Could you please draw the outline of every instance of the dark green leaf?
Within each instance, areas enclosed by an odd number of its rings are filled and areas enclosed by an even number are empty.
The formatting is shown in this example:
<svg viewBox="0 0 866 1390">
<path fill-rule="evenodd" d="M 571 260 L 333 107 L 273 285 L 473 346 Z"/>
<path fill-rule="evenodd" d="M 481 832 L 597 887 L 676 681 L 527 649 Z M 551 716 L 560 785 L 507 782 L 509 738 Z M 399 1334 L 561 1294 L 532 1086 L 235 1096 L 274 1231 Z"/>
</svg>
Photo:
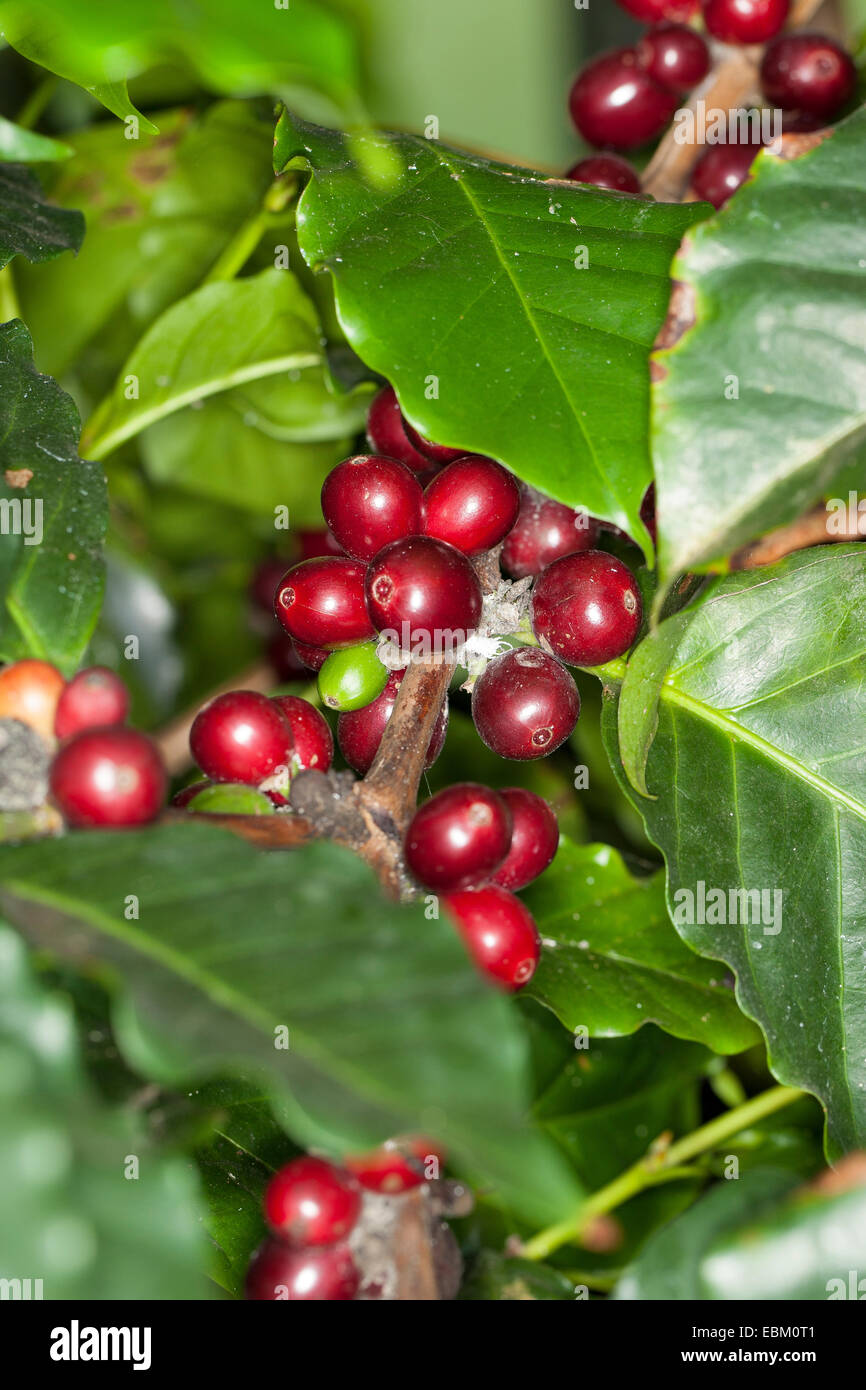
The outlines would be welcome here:
<svg viewBox="0 0 866 1390">
<path fill-rule="evenodd" d="M 577 1197 L 577 1187 L 557 1154 L 527 1123 L 528 1057 L 512 1004 L 478 977 L 450 924 L 426 920 L 421 910 L 383 902 L 372 872 L 351 854 L 323 842 L 290 854 L 262 852 L 212 826 L 190 824 L 117 835 L 92 833 L 0 854 L 0 898 L 9 917 L 53 950 L 82 949 L 113 967 L 125 986 L 116 1018 L 117 1040 L 137 1071 L 168 1082 L 235 1069 L 272 1089 L 282 1121 L 298 1142 L 339 1152 L 381 1141 L 390 1134 L 433 1129 L 470 1172 L 483 1174 L 531 1221 L 569 1213 Z M 124 915 L 130 894 L 138 899 L 139 920 Z M 289 1030 L 289 1049 L 279 1046 L 281 1028 Z"/>
<path fill-rule="evenodd" d="M 368 365 L 391 380 L 412 423 L 442 443 L 494 456 L 544 491 L 614 522 L 650 546 L 637 512 L 650 477 L 647 443 L 648 352 L 668 304 L 670 259 L 684 231 L 702 214 L 700 207 L 668 206 L 577 187 L 409 135 L 368 136 L 361 146 L 397 157 L 397 175 L 385 186 L 365 180 L 345 136 L 303 123 L 284 112 L 277 130 L 275 167 L 281 169 L 298 157 L 314 171 L 300 203 L 297 229 L 302 252 L 312 267 L 333 272 L 340 321 L 353 347 Z M 588 254 L 588 268 L 577 268 L 583 246 Z"/>
<path fill-rule="evenodd" d="M 0 658 L 8 660 L 31 655 L 55 662 L 67 675 L 77 667 L 96 622 L 103 591 L 102 541 L 108 517 L 105 479 L 99 465 L 79 460 L 76 450 L 80 422 L 73 402 L 51 378 L 39 375 L 33 367 L 31 338 L 23 324 L 16 320 L 0 327 L 0 501 L 4 525 L 0 537 L 0 588 L 4 606 L 0 614 Z"/>
<path fill-rule="evenodd" d="M 618 853 L 607 845 L 575 845 L 563 839 L 553 864 L 528 890 L 525 897 L 545 941 L 540 965 L 527 991 L 552 1009 L 570 1031 L 582 1026 L 595 1038 L 632 1033 L 646 1023 L 655 1023 L 676 1037 L 702 1042 L 720 1052 L 740 1052 L 756 1040 L 756 1029 L 740 1012 L 721 966 L 702 960 L 680 940 L 668 917 L 662 873 L 640 879 L 631 876 Z"/>
<path fill-rule="evenodd" d="M 474 1261 L 458 1295 L 462 1301 L 555 1301 L 574 1300 L 576 1286 L 560 1271 L 531 1261 L 506 1257 L 491 1251 L 483 1251 Z"/>
<path fill-rule="evenodd" d="M 866 306 L 866 194 L 861 173 L 866 157 L 866 110 L 860 110 L 814 150 L 786 162 L 765 151 L 759 155 L 754 177 L 719 215 L 690 233 L 672 271 L 682 286 L 683 312 L 696 320 L 673 347 L 657 352 L 653 415 L 660 568 L 668 584 L 681 572 L 730 554 L 739 545 L 801 514 L 822 495 L 862 444 L 866 430 L 866 342 L 862 331 Z"/>
<path fill-rule="evenodd" d="M 866 1239 L 866 1188 L 860 1186 L 839 1194 L 792 1192 L 795 1180 L 789 1173 L 764 1168 L 717 1186 L 689 1211 L 652 1238 L 615 1290 L 614 1298 L 664 1300 L 815 1300 L 861 1298 L 862 1253 Z"/>
<path fill-rule="evenodd" d="M 709 585 L 696 606 L 668 620 L 633 654 L 619 700 L 618 743 L 616 701 L 610 698 L 604 724 L 613 763 L 621 761 L 637 785 L 654 720 L 659 722 L 646 765 L 648 797 L 633 797 L 668 864 L 668 906 L 680 934 L 697 951 L 729 963 L 737 977 L 737 999 L 766 1035 L 771 1068 L 780 1081 L 814 1092 L 827 1111 L 831 1152 L 862 1145 L 866 1139 L 866 1022 L 860 1000 L 865 938 L 861 868 L 866 850 L 866 787 L 863 756 L 866 553 L 856 544 L 800 552 L 773 567 L 729 577 Z"/>
<path fill-rule="evenodd" d="M 21 164 L 0 164 L 0 268 L 4 267 L 16 256 L 22 256 L 33 263 L 51 260 L 68 250 L 79 250 L 84 234 L 84 219 L 79 212 L 58 207 L 46 202 L 40 185 L 33 173 Z"/>
<path fill-rule="evenodd" d="M 127 1113 L 109 1110 L 92 1092 L 83 1074 L 72 1013 L 61 995 L 47 991 L 33 979 L 21 940 L 7 928 L 0 926 L 0 1044 L 3 1084 L 0 1094 L 0 1265 L 4 1278 L 43 1280 L 42 1298 L 51 1299 L 185 1299 L 205 1297 L 207 1287 L 198 1275 L 202 1262 L 199 1198 L 188 1164 L 159 1156 Z M 134 1176 L 131 1158 L 139 1162 Z"/>
</svg>

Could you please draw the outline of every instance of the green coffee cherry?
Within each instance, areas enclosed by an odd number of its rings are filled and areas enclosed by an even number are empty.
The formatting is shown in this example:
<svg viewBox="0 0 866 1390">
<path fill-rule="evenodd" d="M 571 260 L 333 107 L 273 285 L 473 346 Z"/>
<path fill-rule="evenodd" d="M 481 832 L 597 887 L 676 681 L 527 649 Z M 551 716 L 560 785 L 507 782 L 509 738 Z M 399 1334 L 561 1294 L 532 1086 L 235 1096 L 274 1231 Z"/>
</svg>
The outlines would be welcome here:
<svg viewBox="0 0 866 1390">
<path fill-rule="evenodd" d="M 257 815 L 274 813 L 275 808 L 269 797 L 256 789 L 247 785 L 226 783 L 214 783 L 198 792 L 187 804 L 187 809 L 192 812 L 233 815 Z"/>
<path fill-rule="evenodd" d="M 375 643 L 365 643 L 353 647 L 332 652 L 321 667 L 318 677 L 318 690 L 323 703 L 327 707 L 342 712 L 356 710 L 369 704 L 381 694 L 387 681 L 389 673 L 378 657 Z"/>
</svg>

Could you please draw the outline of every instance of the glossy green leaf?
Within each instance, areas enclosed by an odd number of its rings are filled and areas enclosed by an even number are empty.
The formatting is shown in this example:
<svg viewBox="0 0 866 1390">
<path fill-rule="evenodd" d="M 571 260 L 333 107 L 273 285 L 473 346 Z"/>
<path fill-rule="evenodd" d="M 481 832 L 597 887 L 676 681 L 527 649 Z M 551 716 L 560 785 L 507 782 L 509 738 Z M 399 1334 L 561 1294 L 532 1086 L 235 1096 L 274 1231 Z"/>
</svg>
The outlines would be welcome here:
<svg viewBox="0 0 866 1390">
<path fill-rule="evenodd" d="M 633 654 L 618 703 L 610 697 L 604 719 L 611 757 L 640 787 L 643 761 L 651 741 L 644 777 L 649 797 L 632 794 L 651 836 L 668 860 L 668 907 L 681 936 L 700 953 L 725 960 L 736 973 L 738 1003 L 766 1034 L 772 1070 L 779 1080 L 815 1093 L 826 1109 L 831 1152 L 862 1145 L 866 1139 L 866 1021 L 861 1003 L 865 948 L 862 867 L 866 846 L 866 766 L 863 751 L 866 608 L 866 552 L 849 544 L 803 551 L 770 568 L 731 576 L 710 585 L 696 605 L 667 621 Z"/>
<path fill-rule="evenodd" d="M 370 183 L 353 159 L 353 148 L 342 134 L 308 125 L 284 112 L 277 129 L 274 167 L 280 170 L 297 158 L 313 168 L 297 214 L 300 247 L 310 266 L 333 273 L 339 318 L 352 345 L 366 363 L 393 382 L 408 418 L 425 434 L 445 444 L 494 456 L 523 478 L 562 500 L 614 522 L 650 548 L 638 511 L 650 474 L 647 443 L 648 351 L 667 309 L 669 262 L 684 231 L 703 213 L 699 206 L 668 206 L 584 188 L 490 161 L 410 134 L 367 137 L 361 147 L 387 150 L 398 159 L 397 175 L 385 186 Z"/>
<path fill-rule="evenodd" d="M 485 1250 L 481 1252 L 471 1265 L 460 1291 L 460 1301 L 554 1301 L 575 1300 L 575 1287 L 572 1281 L 560 1271 L 535 1262 L 501 1255 L 497 1252 Z"/>
<path fill-rule="evenodd" d="M 862 1253 L 866 1239 L 866 1188 L 860 1186 L 836 1195 L 793 1190 L 796 1181 L 791 1175 L 771 1168 L 745 1173 L 737 1180 L 719 1183 L 694 1207 L 652 1238 L 613 1293 L 617 1299 L 748 1301 L 862 1299 Z"/>
<path fill-rule="evenodd" d="M 205 87 L 224 95 L 246 96 L 268 94 L 295 97 L 313 111 L 356 113 L 359 78 L 356 37 L 344 14 L 324 0 L 292 0 L 284 5 L 239 6 L 232 0 L 197 0 L 192 6 L 177 0 L 128 0 L 121 8 L 107 0 L 79 0 L 74 7 L 59 6 L 52 0 L 1 0 L 0 33 L 23 56 L 85 88 L 119 118 L 138 115 L 128 96 L 127 82 L 153 66 L 172 65 L 192 72 Z M 144 128 L 155 128 L 141 116 Z"/>
<path fill-rule="evenodd" d="M 529 1221 L 570 1213 L 580 1192 L 561 1159 L 527 1121 L 528 1059 L 512 1003 L 480 979 L 450 924 L 426 920 L 420 907 L 402 907 L 384 902 L 372 872 L 354 855 L 323 842 L 289 854 L 261 852 L 214 826 L 174 824 L 121 835 L 90 833 L 0 854 L 0 902 L 9 919 L 56 952 L 82 949 L 111 968 L 124 987 L 115 1020 L 119 1045 L 138 1072 L 169 1083 L 234 1071 L 272 1091 L 280 1118 L 298 1143 L 337 1152 L 381 1141 L 390 1134 L 433 1129 L 472 1175 L 483 1174 Z M 126 915 L 131 893 L 137 900 L 138 919 Z"/>
<path fill-rule="evenodd" d="M 551 867 L 526 891 L 525 898 L 545 941 L 541 961 L 527 992 L 553 1010 L 570 1031 L 582 1026 L 594 1037 L 611 1037 L 634 1032 L 645 1023 L 655 1023 L 674 1036 L 705 1043 L 721 1053 L 742 1051 L 757 1039 L 757 1030 L 739 1011 L 724 968 L 701 959 L 680 940 L 668 917 L 662 873 L 639 879 L 630 874 L 618 853 L 606 845 L 575 845 L 564 839 Z"/>
<path fill-rule="evenodd" d="M 84 234 L 84 220 L 80 213 L 53 205 L 46 201 L 39 182 L 30 170 L 20 164 L 1 164 L 0 169 L 0 268 L 5 267 L 14 256 L 22 256 L 32 262 L 46 262 L 69 250 L 79 250 Z"/>
<path fill-rule="evenodd" d="M 66 159 L 72 154 L 72 147 L 18 125 L 0 116 L 0 160 L 12 163 L 38 163 Z"/>
<path fill-rule="evenodd" d="M 165 312 L 145 335 L 123 366 L 113 393 L 104 401 L 86 427 L 82 445 L 93 457 L 102 457 L 145 429 L 186 406 L 195 406 L 206 398 L 273 375 L 287 383 L 309 368 L 322 372 L 324 363 L 316 311 L 289 271 L 270 270 L 248 279 L 207 284 Z"/>
<path fill-rule="evenodd" d="M 77 667 L 98 618 L 104 580 L 102 545 L 108 514 L 104 474 L 98 464 L 81 461 L 75 451 L 80 425 L 74 403 L 53 380 L 34 371 L 31 339 L 22 322 L 15 320 L 0 327 L 0 508 L 4 522 L 0 539 L 0 660 L 34 656 L 53 661 L 68 675 Z"/>
<path fill-rule="evenodd" d="M 33 977 L 21 939 L 5 926 L 0 928 L 0 1056 L 3 1060 L 0 1093 L 0 1266 L 4 1279 L 42 1280 L 42 1289 L 18 1297 L 88 1300 L 192 1299 L 204 1297 L 199 1193 L 187 1162 L 158 1154 L 128 1111 L 111 1110 L 95 1095 L 85 1077 L 70 1005 L 60 994 L 49 992 Z"/>
<path fill-rule="evenodd" d="M 689 233 L 672 271 L 682 288 L 681 313 L 693 322 L 674 345 L 655 354 L 658 377 L 653 390 L 653 452 L 658 504 L 660 569 L 668 584 L 682 571 L 726 556 L 746 541 L 798 516 L 827 491 L 837 473 L 853 458 L 866 436 L 866 191 L 861 174 L 866 157 L 866 110 L 860 110 L 814 150 L 785 162 L 764 151 L 757 160 L 754 177 L 716 217 Z"/>
</svg>

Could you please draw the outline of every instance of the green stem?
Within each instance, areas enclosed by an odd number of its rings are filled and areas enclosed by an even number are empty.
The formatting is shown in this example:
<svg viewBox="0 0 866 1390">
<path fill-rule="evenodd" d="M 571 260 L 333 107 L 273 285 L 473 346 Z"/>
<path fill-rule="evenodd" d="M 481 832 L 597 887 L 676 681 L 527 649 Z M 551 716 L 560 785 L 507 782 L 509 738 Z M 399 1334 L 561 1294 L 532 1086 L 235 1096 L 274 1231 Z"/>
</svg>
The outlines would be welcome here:
<svg viewBox="0 0 866 1390">
<path fill-rule="evenodd" d="M 204 280 L 205 284 L 233 279 L 239 273 L 255 251 L 268 228 L 284 214 L 287 206 L 298 190 L 298 179 L 292 175 L 283 175 L 275 179 L 266 193 L 260 208 L 245 221 L 222 252 Z"/>
<path fill-rule="evenodd" d="M 683 1167 L 689 1160 L 712 1149 L 756 1122 L 799 1099 L 803 1093 L 796 1089 L 777 1085 L 702 1126 L 672 1145 L 661 1154 L 652 1154 L 642 1159 L 584 1202 L 573 1217 L 539 1232 L 524 1245 L 521 1254 L 526 1259 L 542 1260 L 564 1244 L 577 1242 L 588 1224 L 596 1218 L 617 1208 L 645 1189 L 661 1182 L 694 1175 L 694 1168 Z"/>
<path fill-rule="evenodd" d="M 38 83 L 28 97 L 16 118 L 16 124 L 25 129 L 33 129 L 38 122 L 53 94 L 56 88 L 58 79 L 53 75 L 47 75 Z"/>
</svg>

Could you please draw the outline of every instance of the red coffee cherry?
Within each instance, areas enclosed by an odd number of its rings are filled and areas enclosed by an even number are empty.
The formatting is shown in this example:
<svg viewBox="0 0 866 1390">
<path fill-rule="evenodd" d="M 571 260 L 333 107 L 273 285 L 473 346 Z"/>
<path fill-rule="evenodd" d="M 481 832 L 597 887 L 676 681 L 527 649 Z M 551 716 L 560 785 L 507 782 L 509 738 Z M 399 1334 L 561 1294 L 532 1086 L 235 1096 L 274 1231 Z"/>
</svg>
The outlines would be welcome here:
<svg viewBox="0 0 866 1390">
<path fill-rule="evenodd" d="M 784 25 L 789 9 L 789 0 L 703 0 L 703 17 L 707 30 L 716 38 L 729 44 L 762 44 L 773 38 Z"/>
<path fill-rule="evenodd" d="M 255 607 L 269 615 L 273 615 L 276 593 L 279 582 L 289 566 L 288 561 L 280 556 L 272 556 L 261 562 L 256 568 L 250 581 L 248 590 L 250 598 Z"/>
<path fill-rule="evenodd" d="M 73 677 L 61 692 L 55 716 L 54 732 L 58 739 L 64 739 L 86 728 L 123 724 L 127 716 L 129 707 L 129 695 L 125 684 L 117 674 L 108 668 L 96 666 L 82 670 Z"/>
<path fill-rule="evenodd" d="M 697 12 L 701 0 L 617 0 L 621 6 L 639 20 L 649 23 L 654 23 L 665 19 L 680 20 L 687 20 Z"/>
<path fill-rule="evenodd" d="M 572 509 L 530 488 L 524 488 L 519 516 L 513 528 L 506 538 L 501 555 L 502 567 L 514 578 L 521 578 L 539 573 L 556 559 L 564 555 L 596 547 L 599 530 L 598 523 L 586 513 Z"/>
<path fill-rule="evenodd" d="M 560 746 L 573 731 L 580 713 L 580 699 L 573 677 L 556 658 L 534 647 L 521 647 L 492 659 L 476 681 L 472 694 L 472 716 L 482 741 L 503 759 L 528 760 L 546 756 Z"/>
<path fill-rule="evenodd" d="M 303 667 L 314 672 L 318 672 L 331 653 L 324 648 L 295 641 L 293 643 L 294 649 Z"/>
<path fill-rule="evenodd" d="M 401 646 L 422 646 L 431 654 L 441 654 L 459 644 L 477 627 L 482 607 L 481 589 L 475 572 L 469 560 L 453 546 L 431 537 L 417 536 L 390 543 L 374 558 L 367 570 L 366 593 L 370 616 L 379 631 L 395 632 Z"/>
<path fill-rule="evenodd" d="M 549 804 L 541 797 L 523 788 L 509 788 L 499 791 L 511 811 L 513 825 L 511 845 L 507 857 L 494 876 L 492 882 L 513 892 L 520 890 L 541 875 L 553 860 L 559 844 L 559 829 L 556 816 Z"/>
<path fill-rule="evenodd" d="M 482 972 L 498 984 L 513 992 L 525 986 L 533 976 L 540 957 L 540 938 L 534 919 L 522 901 L 495 883 L 480 888 L 448 893 L 444 898 L 444 904 L 454 920 L 471 955 Z"/>
<path fill-rule="evenodd" d="M 666 23 L 651 29 L 644 34 L 637 45 L 638 62 L 660 85 L 678 94 L 686 92 L 703 80 L 710 68 L 710 55 L 708 47 L 702 36 L 688 25 Z"/>
<path fill-rule="evenodd" d="M 385 1194 L 393 1195 L 418 1187 L 425 1179 L 425 1170 L 433 1159 L 440 1168 L 444 1161 L 444 1151 L 441 1146 L 426 1138 L 415 1136 L 406 1136 L 389 1140 L 380 1148 L 369 1153 L 345 1158 L 345 1167 L 351 1171 L 364 1189 Z"/>
<path fill-rule="evenodd" d="M 373 455 L 353 456 L 337 465 L 324 481 L 321 501 L 323 514 L 332 532 L 348 555 L 360 560 L 369 560 L 391 541 L 421 532 L 423 493 L 417 478 L 405 465 L 392 458 Z"/>
<path fill-rule="evenodd" d="M 273 632 L 266 645 L 265 652 L 267 660 L 275 675 L 275 685 L 309 679 L 308 675 L 309 667 L 301 658 L 291 638 L 283 630 Z M 322 652 L 322 663 L 330 653 Z"/>
<path fill-rule="evenodd" d="M 410 442 L 407 432 L 407 425 L 400 409 L 396 394 L 391 386 L 385 386 L 374 398 L 369 408 L 367 420 L 367 434 L 371 447 L 375 453 L 397 459 L 417 475 L 429 475 L 431 471 L 431 461 Z"/>
<path fill-rule="evenodd" d="M 571 167 L 565 176 L 568 180 L 594 185 L 604 189 L 632 194 L 641 193 L 641 184 L 639 174 L 627 160 L 612 154 L 600 154 L 585 158 Z"/>
<path fill-rule="evenodd" d="M 458 783 L 438 793 L 416 811 L 406 835 L 405 846 L 406 860 L 411 872 L 421 884 L 434 890 L 453 890 L 481 883 L 495 872 L 506 857 L 511 839 L 511 817 L 506 805 L 495 791 L 475 783 Z"/>
<path fill-rule="evenodd" d="M 659 84 L 639 65 L 636 51 L 631 48 L 621 48 L 598 58 L 583 69 L 572 87 L 569 100 L 572 119 L 579 132 L 589 144 L 625 150 L 640 147 L 659 135 L 672 117 L 677 105 L 677 97 Z"/>
<path fill-rule="evenodd" d="M 693 171 L 691 188 L 698 199 L 709 203 L 716 209 L 720 209 L 747 179 L 752 165 L 760 149 L 760 144 L 729 145 L 712 145 L 699 159 Z"/>
<path fill-rule="evenodd" d="M 47 742 L 52 743 L 57 707 L 65 682 L 59 671 L 50 663 L 34 659 L 23 659 L 4 667 L 0 673 L 0 718 L 15 719 L 31 727 Z"/>
<path fill-rule="evenodd" d="M 393 712 L 404 671 L 395 671 L 390 674 L 383 692 L 366 707 L 340 714 L 337 723 L 337 742 L 347 763 L 359 774 L 364 775 L 372 764 L 379 747 L 385 727 Z M 433 730 L 425 760 L 425 768 L 429 769 L 441 753 L 447 732 L 449 707 L 446 698 Z"/>
<path fill-rule="evenodd" d="M 514 525 L 520 508 L 520 491 L 514 476 L 492 459 L 478 455 L 466 455 L 445 467 L 428 485 L 424 493 L 424 533 L 454 546 L 465 554 L 473 554 L 491 549 L 502 541 Z"/>
<path fill-rule="evenodd" d="M 277 590 L 275 612 L 283 626 L 296 643 L 331 649 L 354 645 L 376 636 L 364 600 L 365 566 L 359 561 L 347 558 L 327 557 L 302 562 L 290 569 L 283 578 Z"/>
<path fill-rule="evenodd" d="M 848 100 L 856 88 L 857 70 L 849 54 L 830 38 L 814 33 L 797 33 L 778 36 L 766 49 L 761 67 L 761 81 L 765 97 L 774 106 L 790 109 L 826 120 L 832 117 Z"/>
<path fill-rule="evenodd" d="M 600 551 L 589 551 L 555 560 L 536 580 L 531 599 L 532 630 L 540 642 L 563 660 L 575 665 L 597 666 L 624 654 L 633 644 L 641 624 L 642 606 L 639 588 L 630 570 L 619 559 Z"/>
<path fill-rule="evenodd" d="M 428 467 L 432 465 L 441 467 L 465 455 L 467 450 L 441 445 L 423 436 L 412 426 L 406 421 L 406 432 L 410 443 L 428 460 Z"/>
<path fill-rule="evenodd" d="M 297 535 L 301 561 L 318 558 L 343 555 L 343 549 L 329 530 L 325 528 L 300 530 Z M 282 571 L 285 572 L 285 564 Z"/>
<path fill-rule="evenodd" d="M 310 769 L 324 772 L 329 769 L 333 760 L 334 744 L 330 727 L 320 711 L 307 701 L 297 696 L 284 695 L 272 697 L 272 702 L 285 717 L 290 726 L 293 742 L 290 763 L 293 772 Z"/>
<path fill-rule="evenodd" d="M 345 1238 L 354 1226 L 361 1209 L 361 1197 L 357 1181 L 350 1173 L 323 1159 L 311 1156 L 304 1156 L 294 1160 L 279 1170 L 269 1182 L 264 1194 L 264 1213 L 270 1229 L 284 1241 L 299 1247 L 330 1245 Z"/>
<path fill-rule="evenodd" d="M 53 762 L 50 773 L 51 796 L 67 823 L 72 827 L 129 826 L 147 823 L 157 816 L 164 802 L 167 784 L 165 771 L 158 751 L 152 741 L 140 732 L 118 725 L 112 727 L 87 729 L 73 736 L 62 745 Z"/>
<path fill-rule="evenodd" d="M 349 1301 L 355 1297 L 361 1282 L 349 1246 L 339 1245 L 316 1249 L 296 1250 L 276 1239 L 266 1239 L 254 1254 L 246 1278 L 245 1295 L 248 1300 Z"/>
<path fill-rule="evenodd" d="M 196 763 L 211 780 L 257 784 L 274 773 L 277 768 L 289 765 L 293 744 L 292 730 L 287 720 L 275 703 L 263 694 L 241 690 L 218 695 L 200 710 L 193 723 L 190 733 L 190 747 Z"/>
</svg>

